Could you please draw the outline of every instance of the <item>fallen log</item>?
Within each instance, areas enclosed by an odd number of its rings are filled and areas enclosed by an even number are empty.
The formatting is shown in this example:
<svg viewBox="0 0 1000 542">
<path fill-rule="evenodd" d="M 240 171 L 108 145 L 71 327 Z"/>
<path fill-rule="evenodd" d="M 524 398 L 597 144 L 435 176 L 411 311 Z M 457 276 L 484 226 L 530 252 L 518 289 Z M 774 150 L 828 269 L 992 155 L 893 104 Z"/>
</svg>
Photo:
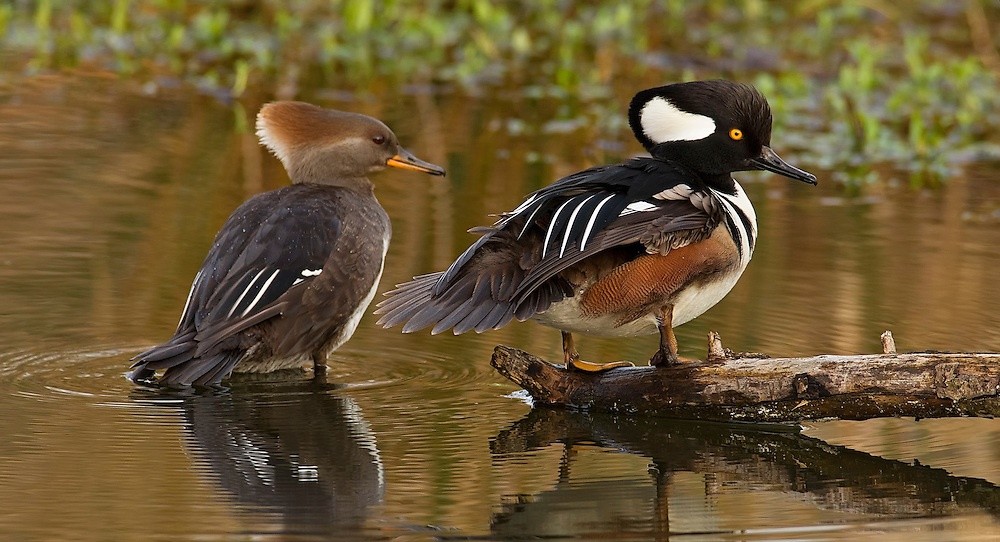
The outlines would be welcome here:
<svg viewBox="0 0 1000 542">
<path fill-rule="evenodd" d="M 625 367 L 594 375 L 556 366 L 526 352 L 501 345 L 495 348 L 491 364 L 503 375 L 526 390 L 536 404 L 576 409 L 654 415 L 687 419 L 756 422 L 793 422 L 810 419 L 833 418 L 856 420 L 895 416 L 917 417 L 1000 416 L 1000 353 L 953 353 L 931 352 L 897 353 L 890 332 L 882 335 L 884 354 L 850 356 L 826 355 L 803 358 L 764 358 L 733 354 L 724 348 L 718 335 L 710 332 L 708 361 L 665 367 Z"/>
</svg>

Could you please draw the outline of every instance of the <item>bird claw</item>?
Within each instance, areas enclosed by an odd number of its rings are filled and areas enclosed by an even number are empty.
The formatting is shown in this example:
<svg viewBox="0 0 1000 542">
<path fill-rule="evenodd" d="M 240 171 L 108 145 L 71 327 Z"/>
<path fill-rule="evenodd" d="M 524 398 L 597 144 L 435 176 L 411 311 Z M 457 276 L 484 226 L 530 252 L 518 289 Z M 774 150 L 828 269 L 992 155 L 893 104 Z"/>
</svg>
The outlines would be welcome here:
<svg viewBox="0 0 1000 542">
<path fill-rule="evenodd" d="M 649 365 L 656 367 L 665 367 L 678 365 L 681 363 L 679 357 L 676 356 L 662 350 L 658 350 L 649 360 Z"/>
</svg>

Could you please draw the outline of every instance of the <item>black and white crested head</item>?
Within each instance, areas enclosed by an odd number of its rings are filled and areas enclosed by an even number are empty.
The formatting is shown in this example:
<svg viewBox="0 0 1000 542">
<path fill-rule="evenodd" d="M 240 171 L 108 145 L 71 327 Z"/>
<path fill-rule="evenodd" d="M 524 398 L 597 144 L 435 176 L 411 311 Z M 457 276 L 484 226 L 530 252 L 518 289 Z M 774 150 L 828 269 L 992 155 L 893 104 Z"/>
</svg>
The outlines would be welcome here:
<svg viewBox="0 0 1000 542">
<path fill-rule="evenodd" d="M 772 119 L 769 105 L 763 95 L 752 86 L 723 80 L 712 80 L 681 83 L 643 90 L 634 96 L 629 108 L 629 123 L 636 137 L 653 156 L 681 162 L 697 171 L 715 175 L 756 168 L 748 165 L 748 160 L 761 155 L 762 148 L 770 144 Z"/>
<path fill-rule="evenodd" d="M 727 132 L 734 127 L 741 128 L 745 136 L 756 137 L 760 144 L 769 144 L 772 120 L 770 108 L 766 99 L 757 89 L 749 85 L 723 80 L 711 80 L 680 83 L 643 90 L 635 95 L 630 105 L 629 116 L 630 124 L 636 136 L 649 151 L 661 144 L 679 141 L 692 141 L 704 139 L 723 130 Z"/>
<path fill-rule="evenodd" d="M 262 145 L 266 146 L 283 164 L 293 182 L 309 182 L 325 184 L 346 184 L 389 166 L 420 171 L 442 176 L 444 169 L 418 159 L 400 146 L 394 133 L 382 122 L 366 115 L 323 108 L 303 102 L 280 101 L 264 105 L 257 116 L 256 131 Z"/>
</svg>

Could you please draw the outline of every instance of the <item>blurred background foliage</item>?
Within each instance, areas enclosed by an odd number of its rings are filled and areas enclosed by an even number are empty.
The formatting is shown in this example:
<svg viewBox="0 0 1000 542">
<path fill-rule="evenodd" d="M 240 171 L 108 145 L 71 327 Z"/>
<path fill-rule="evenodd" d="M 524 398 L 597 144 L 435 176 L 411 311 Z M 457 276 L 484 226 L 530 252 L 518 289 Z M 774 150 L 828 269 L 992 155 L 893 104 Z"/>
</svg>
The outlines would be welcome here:
<svg viewBox="0 0 1000 542">
<path fill-rule="evenodd" d="M 835 172 L 835 178 L 855 186 L 879 180 L 879 164 L 906 171 L 915 184 L 935 183 L 968 162 L 1000 158 L 998 141 L 1000 56 L 995 35 L 1000 34 L 1000 3 L 989 0 L 844 1 L 684 0 L 630 0 L 619 2 L 544 0 L 525 2 L 486 0 L 214 0 L 15 0 L 0 6 L 0 42 L 5 70 L 31 73 L 71 69 L 109 72 L 143 82 L 146 92 L 160 92 L 185 84 L 224 100 L 314 97 L 318 91 L 375 97 L 414 91 L 505 94 L 556 99 L 567 105 L 554 113 L 559 119 L 596 126 L 601 134 L 628 134 L 619 108 L 639 88 L 687 79 L 725 77 L 754 83 L 769 97 L 786 146 L 802 150 L 806 161 Z"/>
</svg>

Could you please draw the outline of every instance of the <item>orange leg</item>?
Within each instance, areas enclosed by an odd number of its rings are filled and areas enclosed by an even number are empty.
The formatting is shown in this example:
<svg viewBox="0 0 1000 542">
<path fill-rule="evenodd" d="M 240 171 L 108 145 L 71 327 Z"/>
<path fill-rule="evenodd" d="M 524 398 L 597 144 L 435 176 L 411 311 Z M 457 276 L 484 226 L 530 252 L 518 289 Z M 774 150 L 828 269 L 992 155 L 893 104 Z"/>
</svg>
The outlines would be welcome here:
<svg viewBox="0 0 1000 542">
<path fill-rule="evenodd" d="M 631 367 L 635 365 L 630 362 L 626 361 L 621 361 L 605 363 L 595 363 L 581 360 L 576 348 L 572 334 L 566 331 L 561 331 L 564 359 L 567 369 L 591 373 L 598 373 L 621 367 Z"/>
</svg>

